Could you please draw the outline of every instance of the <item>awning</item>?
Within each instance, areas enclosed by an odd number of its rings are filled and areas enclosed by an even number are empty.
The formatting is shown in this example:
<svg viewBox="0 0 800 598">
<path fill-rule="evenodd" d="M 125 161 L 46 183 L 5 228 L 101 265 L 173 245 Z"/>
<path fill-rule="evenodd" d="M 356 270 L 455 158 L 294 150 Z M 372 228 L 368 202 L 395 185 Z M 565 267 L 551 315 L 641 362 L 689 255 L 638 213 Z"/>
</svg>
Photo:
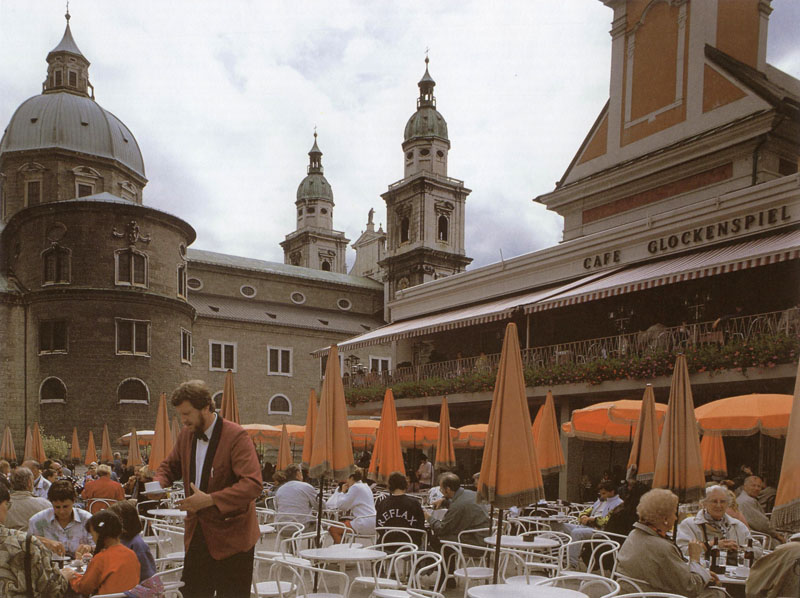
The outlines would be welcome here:
<svg viewBox="0 0 800 598">
<path fill-rule="evenodd" d="M 666 285 L 800 258 L 800 229 L 784 233 L 659 261 L 643 265 L 630 267 L 584 285 L 551 296 L 536 303 L 525 306 L 525 313 L 542 311 Z"/>
</svg>

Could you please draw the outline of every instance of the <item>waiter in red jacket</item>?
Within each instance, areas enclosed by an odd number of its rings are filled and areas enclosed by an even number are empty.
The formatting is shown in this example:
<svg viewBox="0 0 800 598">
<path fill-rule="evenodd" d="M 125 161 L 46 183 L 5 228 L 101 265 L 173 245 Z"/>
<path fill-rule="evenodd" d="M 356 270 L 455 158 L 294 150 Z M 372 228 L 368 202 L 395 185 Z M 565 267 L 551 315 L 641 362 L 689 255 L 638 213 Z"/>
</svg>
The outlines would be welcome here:
<svg viewBox="0 0 800 598">
<path fill-rule="evenodd" d="M 202 380 L 192 380 L 182 384 L 171 394 L 171 404 L 175 407 L 183 426 L 172 452 L 160 466 L 154 478 L 164 488 L 181 478 L 184 482 L 186 498 L 179 503 L 180 508 L 187 511 L 184 536 L 185 554 L 182 592 L 184 596 L 199 597 L 249 598 L 253 571 L 254 551 L 259 535 L 255 504 L 262 491 L 262 479 L 256 452 L 245 430 L 237 424 L 223 419 L 215 411 L 210 390 Z"/>
</svg>

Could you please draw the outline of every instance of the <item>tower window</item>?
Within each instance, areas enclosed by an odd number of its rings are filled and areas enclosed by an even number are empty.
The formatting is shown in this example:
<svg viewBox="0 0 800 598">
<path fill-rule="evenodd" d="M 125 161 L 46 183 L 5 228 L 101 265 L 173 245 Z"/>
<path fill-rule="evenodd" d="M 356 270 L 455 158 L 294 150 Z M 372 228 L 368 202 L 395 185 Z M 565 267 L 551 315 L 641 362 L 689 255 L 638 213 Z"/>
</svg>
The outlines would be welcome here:
<svg viewBox="0 0 800 598">
<path fill-rule="evenodd" d="M 436 153 L 438 158 L 443 158 L 444 156 L 444 152 L 442 150 L 438 150 Z"/>
<path fill-rule="evenodd" d="M 409 242 L 409 237 L 410 221 L 408 217 L 402 217 L 400 224 L 400 243 Z"/>
<path fill-rule="evenodd" d="M 126 286 L 134 286 L 147 287 L 147 256 L 144 254 L 132 248 L 118 250 L 115 252 L 116 268 L 116 279 L 115 284 Z"/>
<path fill-rule="evenodd" d="M 406 158 L 409 160 L 413 159 L 413 151 L 409 151 L 408 153 L 407 151 Z"/>
<path fill-rule="evenodd" d="M 56 70 L 55 73 L 55 85 L 57 86 L 61 86 L 62 84 L 62 71 L 60 70 Z"/>
<path fill-rule="evenodd" d="M 70 281 L 70 263 L 71 253 L 68 249 L 55 244 L 42 253 L 43 263 L 43 285 L 54 284 L 68 284 Z"/>
<path fill-rule="evenodd" d="M 192 339 L 192 333 L 184 328 L 181 328 L 181 362 L 184 363 L 191 364 L 191 357 L 193 352 Z"/>
<path fill-rule="evenodd" d="M 188 288 L 192 289 L 193 290 L 199 290 L 203 288 L 203 284 L 201 280 L 197 278 L 193 277 L 188 279 L 187 284 Z"/>
<path fill-rule="evenodd" d="M 77 87 L 77 73 L 74 71 L 69 71 L 68 74 L 69 85 L 73 87 Z"/>
<path fill-rule="evenodd" d="M 26 185 L 26 191 L 25 202 L 26 206 L 32 206 L 37 205 L 41 203 L 41 181 L 35 180 L 37 181 L 28 181 Z"/>
<path fill-rule="evenodd" d="M 331 271 L 331 266 L 330 262 L 326 261 L 323 261 L 321 265 L 321 269 L 324 271 Z"/>
<path fill-rule="evenodd" d="M 177 296 L 185 299 L 188 297 L 187 292 L 187 269 L 185 264 L 180 264 L 177 269 Z"/>
<path fill-rule="evenodd" d="M 298 210 L 298 217 L 301 217 L 303 214 L 303 209 L 301 208 L 299 209 Z"/>
<path fill-rule="evenodd" d="M 63 320 L 40 321 L 39 328 L 39 354 L 54 353 L 66 353 L 68 345 L 67 340 L 67 322 Z"/>
<path fill-rule="evenodd" d="M 121 319 L 116 319 L 116 353 L 119 355 L 140 355 L 145 356 L 149 355 L 150 325 L 149 321 Z"/>
<path fill-rule="evenodd" d="M 309 214 L 314 214 L 315 212 L 315 208 L 313 207 L 308 207 L 306 211 L 308 215 Z"/>
<path fill-rule="evenodd" d="M 149 404 L 149 390 L 146 384 L 138 378 L 128 378 L 119 385 L 117 390 L 118 400 L 121 403 L 138 403 Z"/>
<path fill-rule="evenodd" d="M 441 214 L 438 219 L 437 235 L 439 241 L 447 242 L 448 240 L 449 222 L 447 217 Z"/>
<path fill-rule="evenodd" d="M 292 293 L 291 292 L 290 298 L 293 303 L 297 304 L 301 304 L 305 303 L 306 299 L 305 295 L 300 292 L 296 291 Z"/>
<path fill-rule="evenodd" d="M 328 210 L 325 208 L 321 208 L 320 213 L 324 215 L 328 213 Z"/>
<path fill-rule="evenodd" d="M 84 197 L 92 195 L 94 193 L 94 189 L 93 185 L 82 183 L 77 183 L 77 197 Z"/>
<path fill-rule="evenodd" d="M 420 153 L 422 156 L 426 156 L 429 155 L 430 151 L 427 149 L 422 149 L 421 148 Z"/>
</svg>

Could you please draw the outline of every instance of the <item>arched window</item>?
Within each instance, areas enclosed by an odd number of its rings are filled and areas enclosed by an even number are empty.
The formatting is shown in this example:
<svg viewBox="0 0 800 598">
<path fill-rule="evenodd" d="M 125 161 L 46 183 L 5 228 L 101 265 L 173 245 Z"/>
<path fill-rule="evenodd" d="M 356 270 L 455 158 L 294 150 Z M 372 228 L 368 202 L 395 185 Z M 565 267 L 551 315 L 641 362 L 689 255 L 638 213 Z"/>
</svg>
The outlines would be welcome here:
<svg viewBox="0 0 800 598">
<path fill-rule="evenodd" d="M 147 255 L 133 248 L 128 248 L 115 251 L 115 281 L 117 285 L 147 287 L 147 270 L 148 264 Z"/>
<path fill-rule="evenodd" d="M 408 242 L 409 240 L 410 221 L 408 217 L 402 217 L 400 224 L 400 243 Z"/>
<path fill-rule="evenodd" d="M 40 402 L 44 403 L 57 402 L 65 402 L 67 393 L 65 384 L 58 377 L 48 377 L 40 384 L 39 394 Z"/>
<path fill-rule="evenodd" d="M 118 402 L 123 403 L 140 403 L 149 404 L 149 390 L 146 384 L 138 378 L 129 378 L 122 381 L 118 387 L 117 392 Z"/>
<path fill-rule="evenodd" d="M 285 415 L 291 415 L 292 411 L 291 401 L 285 396 L 281 394 L 276 394 L 269 400 L 268 407 L 268 414 Z"/>
<path fill-rule="evenodd" d="M 444 242 L 448 241 L 449 223 L 448 218 L 444 215 L 440 215 L 438 219 L 438 240 Z"/>
<path fill-rule="evenodd" d="M 331 266 L 330 262 L 326 261 L 323 261 L 321 265 L 321 269 L 324 271 L 331 271 Z"/>
<path fill-rule="evenodd" d="M 71 251 L 55 243 L 50 247 L 42 252 L 43 266 L 43 285 L 56 284 L 67 284 L 70 282 L 71 268 Z"/>
</svg>

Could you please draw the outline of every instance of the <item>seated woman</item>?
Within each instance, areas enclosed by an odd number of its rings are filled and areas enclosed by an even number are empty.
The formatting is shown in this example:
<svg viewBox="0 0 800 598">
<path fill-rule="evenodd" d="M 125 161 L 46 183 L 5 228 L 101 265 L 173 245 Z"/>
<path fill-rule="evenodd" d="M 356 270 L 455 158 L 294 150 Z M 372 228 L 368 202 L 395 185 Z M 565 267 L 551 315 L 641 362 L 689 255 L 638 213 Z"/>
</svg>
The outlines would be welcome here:
<svg viewBox="0 0 800 598">
<path fill-rule="evenodd" d="M 666 537 L 666 533 L 672 529 L 677 517 L 678 497 L 667 489 L 653 489 L 643 495 L 637 509 L 639 519 L 619 551 L 617 573 L 639 581 L 643 591 L 667 592 L 693 598 L 722 598 L 726 594 L 720 589 L 706 587 L 718 581 L 718 577 L 700 565 L 700 558 L 703 552 L 703 543 L 692 541 L 688 543 L 689 564 L 684 560 L 679 548 Z M 637 591 L 622 579 L 623 592 Z"/>
<path fill-rule="evenodd" d="M 124 592 L 133 588 L 138 584 L 140 573 L 139 560 L 134 552 L 121 544 L 120 539 L 123 529 L 119 516 L 108 510 L 103 510 L 92 516 L 86 523 L 86 528 L 94 540 L 96 547 L 93 557 L 89 563 L 85 574 L 79 574 L 72 568 L 62 568 L 62 573 L 67 579 L 75 592 L 81 594 L 103 594 Z"/>
<path fill-rule="evenodd" d="M 710 542 L 716 538 L 719 542 L 720 550 L 742 550 L 748 545 L 748 540 L 752 538 L 749 528 L 743 523 L 727 513 L 731 501 L 729 492 L 724 486 L 709 486 L 701 503 L 702 508 L 694 517 L 688 517 L 679 524 L 676 541 L 679 548 L 687 555 L 689 543 L 693 541 L 702 542 L 706 550 L 710 550 Z M 761 556 L 762 550 L 760 545 L 754 542 L 754 551 L 757 558 Z"/>
<path fill-rule="evenodd" d="M 135 553 L 139 561 L 140 567 L 140 582 L 156 574 L 155 561 L 152 552 L 141 536 L 142 527 L 137 510 L 132 502 L 125 500 L 112 504 L 108 509 L 120 517 L 123 528 L 121 536 L 121 543 Z"/>
</svg>

